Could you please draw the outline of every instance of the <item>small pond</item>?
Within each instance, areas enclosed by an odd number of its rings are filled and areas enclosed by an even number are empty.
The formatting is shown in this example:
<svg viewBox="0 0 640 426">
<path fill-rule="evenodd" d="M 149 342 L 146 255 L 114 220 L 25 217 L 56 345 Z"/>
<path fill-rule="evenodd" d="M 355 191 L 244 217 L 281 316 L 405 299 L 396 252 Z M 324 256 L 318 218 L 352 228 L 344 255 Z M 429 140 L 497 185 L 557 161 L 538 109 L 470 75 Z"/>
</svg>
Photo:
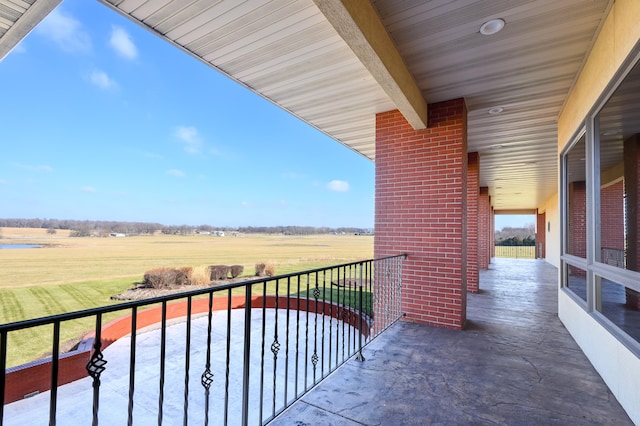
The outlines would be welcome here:
<svg viewBox="0 0 640 426">
<path fill-rule="evenodd" d="M 37 248 L 41 248 L 42 246 L 43 245 L 35 244 L 0 244 L 0 249 L 20 249 Z"/>
</svg>

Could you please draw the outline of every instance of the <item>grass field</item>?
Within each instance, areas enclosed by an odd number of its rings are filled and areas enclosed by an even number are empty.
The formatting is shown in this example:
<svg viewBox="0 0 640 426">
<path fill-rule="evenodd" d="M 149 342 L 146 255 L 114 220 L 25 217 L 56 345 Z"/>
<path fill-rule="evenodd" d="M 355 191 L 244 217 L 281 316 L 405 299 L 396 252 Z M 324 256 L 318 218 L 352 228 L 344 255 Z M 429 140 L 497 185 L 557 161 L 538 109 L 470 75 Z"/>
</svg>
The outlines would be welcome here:
<svg viewBox="0 0 640 426">
<path fill-rule="evenodd" d="M 373 236 L 336 235 L 294 236 L 248 234 L 242 237 L 216 237 L 207 235 L 179 236 L 158 235 L 154 236 L 115 238 L 70 238 L 67 231 L 59 231 L 54 235 L 48 235 L 45 229 L 2 228 L 0 244 L 44 244 L 44 248 L 22 249 L 0 249 L 0 324 L 113 304 L 110 296 L 124 291 L 140 281 L 145 271 L 160 267 L 201 266 L 215 264 L 242 264 L 246 275 L 253 275 L 255 263 L 263 262 L 273 264 L 277 275 L 359 260 L 373 257 Z M 20 347 L 19 353 L 9 352 L 9 366 L 42 355 L 43 338 L 50 335 L 50 330 L 30 329 L 10 336 L 10 347 Z M 61 341 L 74 340 L 91 326 L 85 320 L 64 325 Z"/>
</svg>

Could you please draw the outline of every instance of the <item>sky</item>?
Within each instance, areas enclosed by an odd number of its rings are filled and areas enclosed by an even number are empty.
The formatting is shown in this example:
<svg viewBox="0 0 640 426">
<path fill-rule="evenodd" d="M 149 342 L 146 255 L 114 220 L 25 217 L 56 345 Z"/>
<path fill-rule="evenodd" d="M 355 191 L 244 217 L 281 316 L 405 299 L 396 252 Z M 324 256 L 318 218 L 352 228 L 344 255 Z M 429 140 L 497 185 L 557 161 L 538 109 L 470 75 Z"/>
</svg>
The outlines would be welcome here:
<svg viewBox="0 0 640 426">
<path fill-rule="evenodd" d="M 0 201 L 0 217 L 156 222 L 166 225 L 259 226 L 288 225 L 373 228 L 374 212 L 374 163 L 347 148 L 94 0 L 65 0 L 0 63 Z"/>
<path fill-rule="evenodd" d="M 499 214 L 495 216 L 495 229 L 498 231 L 506 227 L 510 227 L 517 228 L 526 227 L 530 225 L 536 226 L 536 219 L 535 215 L 507 215 Z"/>
</svg>

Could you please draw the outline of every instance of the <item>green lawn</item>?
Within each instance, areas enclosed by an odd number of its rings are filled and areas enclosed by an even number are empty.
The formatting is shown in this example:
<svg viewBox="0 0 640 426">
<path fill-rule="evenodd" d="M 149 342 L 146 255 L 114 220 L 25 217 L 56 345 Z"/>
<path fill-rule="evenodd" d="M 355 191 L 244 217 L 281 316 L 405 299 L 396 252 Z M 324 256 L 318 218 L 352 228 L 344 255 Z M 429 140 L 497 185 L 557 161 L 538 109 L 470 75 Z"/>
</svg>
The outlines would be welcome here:
<svg viewBox="0 0 640 426">
<path fill-rule="evenodd" d="M 14 242 L 48 244 L 47 248 L 0 250 L 0 324 L 115 304 L 110 297 L 131 287 L 141 279 L 146 270 L 159 267 L 200 266 L 214 264 L 242 264 L 245 268 L 245 275 L 252 275 L 257 262 L 273 263 L 277 275 L 372 258 L 373 254 L 373 238 L 369 236 L 336 235 L 303 236 L 249 235 L 242 237 L 183 236 L 166 236 L 111 238 L 75 238 L 43 235 L 40 230 L 30 235 L 3 227 L 3 244 Z M 9 336 L 8 366 L 15 365 L 44 355 L 50 346 L 51 327 L 40 327 L 13 333 Z M 64 348 L 70 347 L 92 327 L 92 320 L 79 320 L 63 324 L 60 337 Z M 273 294 L 275 288 L 271 284 L 266 291 Z M 116 313 L 106 317 L 105 321 L 120 315 Z"/>
</svg>

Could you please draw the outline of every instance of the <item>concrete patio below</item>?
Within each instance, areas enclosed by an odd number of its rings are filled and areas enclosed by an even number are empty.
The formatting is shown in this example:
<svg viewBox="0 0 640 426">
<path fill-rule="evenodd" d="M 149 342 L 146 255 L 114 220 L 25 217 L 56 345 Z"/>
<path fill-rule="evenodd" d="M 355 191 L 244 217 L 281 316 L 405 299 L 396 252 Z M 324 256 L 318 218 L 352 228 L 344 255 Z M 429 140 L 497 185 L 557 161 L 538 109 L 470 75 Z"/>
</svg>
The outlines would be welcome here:
<svg viewBox="0 0 640 426">
<path fill-rule="evenodd" d="M 481 424 L 536 425 L 560 424 L 583 425 L 629 425 L 633 423 L 586 358 L 557 317 L 557 269 L 542 260 L 494 259 L 489 270 L 480 272 L 480 293 L 468 295 L 467 328 L 463 332 L 400 322 L 368 344 L 364 352 L 365 362 L 351 360 L 273 421 L 270 425 L 368 425 Z"/>
</svg>

